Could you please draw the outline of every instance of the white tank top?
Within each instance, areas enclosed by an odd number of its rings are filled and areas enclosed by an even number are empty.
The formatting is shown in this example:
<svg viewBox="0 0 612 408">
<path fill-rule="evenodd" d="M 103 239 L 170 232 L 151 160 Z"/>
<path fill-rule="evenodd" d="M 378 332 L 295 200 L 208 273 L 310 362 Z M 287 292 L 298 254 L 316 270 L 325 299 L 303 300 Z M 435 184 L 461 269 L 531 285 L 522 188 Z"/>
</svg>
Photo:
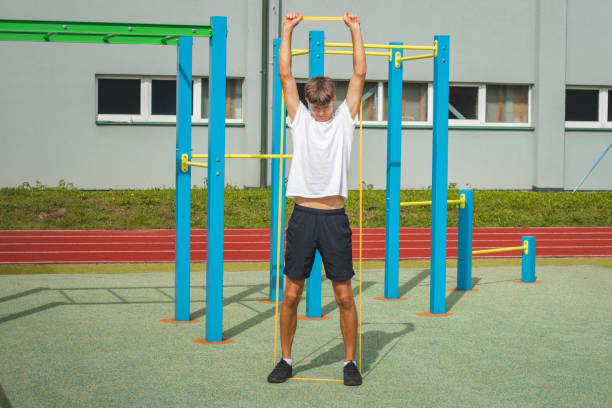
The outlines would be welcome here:
<svg viewBox="0 0 612 408">
<path fill-rule="evenodd" d="M 308 109 L 300 102 L 292 123 L 287 117 L 287 124 L 291 130 L 293 142 L 293 153 L 286 191 L 286 196 L 295 199 L 295 197 L 315 198 L 338 195 L 348 199 L 348 174 L 353 136 L 357 117 L 351 118 L 347 104 L 344 100 L 328 122 L 317 122 L 311 115 Z"/>
</svg>

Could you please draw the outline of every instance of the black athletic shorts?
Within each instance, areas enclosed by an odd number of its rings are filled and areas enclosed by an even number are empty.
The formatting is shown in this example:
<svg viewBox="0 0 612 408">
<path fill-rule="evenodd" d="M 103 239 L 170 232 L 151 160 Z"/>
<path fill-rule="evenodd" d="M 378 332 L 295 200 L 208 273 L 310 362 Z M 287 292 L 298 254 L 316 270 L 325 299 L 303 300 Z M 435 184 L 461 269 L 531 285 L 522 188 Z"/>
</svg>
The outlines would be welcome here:
<svg viewBox="0 0 612 408">
<path fill-rule="evenodd" d="M 352 234 L 348 218 L 345 212 L 344 208 L 328 210 L 322 210 L 296 205 L 290 218 L 286 235 L 286 246 L 284 270 L 284 274 L 294 279 L 300 280 L 308 278 L 314 261 L 315 249 L 321 253 L 326 276 L 333 281 L 343 281 L 351 279 L 354 275 L 352 260 Z"/>
</svg>

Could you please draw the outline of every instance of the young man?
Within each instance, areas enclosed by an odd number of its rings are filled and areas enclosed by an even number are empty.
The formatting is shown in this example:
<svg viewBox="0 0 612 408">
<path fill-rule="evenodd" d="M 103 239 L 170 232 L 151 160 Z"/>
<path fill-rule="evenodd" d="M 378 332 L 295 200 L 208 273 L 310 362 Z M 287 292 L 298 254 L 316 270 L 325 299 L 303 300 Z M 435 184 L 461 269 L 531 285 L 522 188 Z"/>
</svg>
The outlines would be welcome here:
<svg viewBox="0 0 612 408">
<path fill-rule="evenodd" d="M 291 43 L 293 30 L 303 17 L 298 13 L 289 13 L 284 20 L 281 47 L 279 53 L 279 72 L 285 99 L 288 125 L 292 132 L 294 148 L 286 195 L 295 200 L 295 206 L 287 230 L 287 245 L 284 271 L 286 282 L 280 316 L 280 329 L 282 358 L 268 377 L 269 382 L 278 383 L 286 381 L 292 374 L 291 350 L 297 322 L 297 309 L 307 277 L 313 264 L 316 248 L 321 253 L 326 275 L 332 282 L 335 297 L 340 313 L 340 326 L 345 346 L 344 385 L 361 385 L 362 379 L 355 361 L 358 319 L 350 280 L 353 276 L 351 231 L 344 207 L 348 194 L 347 185 L 349 162 L 354 131 L 366 74 L 366 60 L 359 19 L 356 15 L 345 12 L 344 21 L 350 30 L 353 44 L 353 73 L 350 80 L 345 100 L 334 113 L 333 106 L 336 98 L 333 80 L 327 77 L 315 77 L 305 85 L 305 95 L 310 111 L 299 100 L 296 82 L 291 70 Z"/>
</svg>

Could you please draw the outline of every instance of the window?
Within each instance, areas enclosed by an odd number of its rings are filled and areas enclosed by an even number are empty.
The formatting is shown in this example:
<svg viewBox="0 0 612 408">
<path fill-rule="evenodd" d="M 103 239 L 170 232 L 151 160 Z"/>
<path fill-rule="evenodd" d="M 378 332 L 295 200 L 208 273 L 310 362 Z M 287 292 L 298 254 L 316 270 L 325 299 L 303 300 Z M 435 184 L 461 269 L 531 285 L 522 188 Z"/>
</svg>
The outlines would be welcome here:
<svg viewBox="0 0 612 408">
<path fill-rule="evenodd" d="M 530 120 L 530 85 L 508 85 L 494 84 L 462 85 L 451 85 L 449 91 L 449 124 L 456 126 L 468 125 L 473 126 L 529 126 Z"/>
<path fill-rule="evenodd" d="M 449 119 L 464 120 L 479 120 L 478 110 L 479 104 L 478 105 L 479 97 L 479 87 L 475 86 L 450 86 L 449 93 Z"/>
<path fill-rule="evenodd" d="M 97 120 L 102 122 L 129 123 L 156 123 L 161 122 L 174 123 L 176 119 L 176 79 L 171 77 L 135 77 L 129 78 L 123 77 L 98 77 L 96 82 L 97 88 Z M 192 84 L 192 123 L 208 123 L 208 78 L 194 77 Z M 226 92 L 226 122 L 239 123 L 243 121 L 242 97 L 243 78 L 228 78 Z"/>
<path fill-rule="evenodd" d="M 606 88 L 580 87 L 567 87 L 566 92 L 565 115 L 566 127 L 571 128 L 597 128 L 601 127 L 608 128 L 612 128 L 612 111 L 611 107 L 612 89 Z"/>
<path fill-rule="evenodd" d="M 226 99 L 225 104 L 226 118 L 228 122 L 236 122 L 242 120 L 242 92 L 243 80 L 240 78 L 228 78 L 226 84 Z M 209 111 L 209 85 L 208 78 L 201 78 L 201 117 L 207 119 Z"/>
<path fill-rule="evenodd" d="M 402 121 L 409 122 L 431 122 L 430 118 L 428 118 L 428 113 L 430 110 L 428 104 L 430 86 L 426 83 L 416 83 L 404 82 L 402 92 Z M 388 119 L 388 83 L 384 81 L 383 88 L 383 118 Z"/>
<path fill-rule="evenodd" d="M 566 89 L 566 98 L 565 121 L 576 121 L 585 122 L 592 121 L 597 122 L 599 119 L 599 91 L 595 89 Z"/>
<path fill-rule="evenodd" d="M 488 126 L 529 127 L 531 122 L 530 112 L 531 90 L 531 85 L 473 84 L 452 84 L 449 89 L 449 124 L 453 126 Z M 433 84 L 425 82 L 402 82 L 402 121 L 403 125 L 431 126 L 433 118 Z M 364 87 L 363 94 L 363 121 L 368 122 L 374 122 L 385 124 L 388 117 L 388 81 L 367 81 Z M 335 81 L 337 99 L 334 107 L 337 108 L 345 98 L 348 86 L 348 80 Z M 306 105 L 304 94 L 304 87 L 307 80 L 299 80 L 297 84 L 300 100 Z"/>
<path fill-rule="evenodd" d="M 528 96 L 529 90 L 528 86 L 503 85 L 486 85 L 486 122 L 491 123 L 528 123 Z"/>
<path fill-rule="evenodd" d="M 99 79 L 98 84 L 98 112 L 101 114 L 115 114 L 136 115 L 140 114 L 140 80 L 136 79 Z"/>
</svg>

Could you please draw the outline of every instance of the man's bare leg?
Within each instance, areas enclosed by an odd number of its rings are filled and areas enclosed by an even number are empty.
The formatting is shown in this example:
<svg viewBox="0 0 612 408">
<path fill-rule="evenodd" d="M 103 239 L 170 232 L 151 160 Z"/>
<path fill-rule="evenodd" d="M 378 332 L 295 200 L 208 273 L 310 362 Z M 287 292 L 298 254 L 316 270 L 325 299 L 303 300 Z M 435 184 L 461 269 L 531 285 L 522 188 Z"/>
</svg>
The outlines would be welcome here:
<svg viewBox="0 0 612 408">
<path fill-rule="evenodd" d="M 357 336 L 358 318 L 350 280 L 344 281 L 333 281 L 332 283 L 337 304 L 338 304 L 340 312 L 340 326 L 344 341 L 345 347 L 345 361 L 355 361 L 355 355 Z"/>
<path fill-rule="evenodd" d="M 280 331 L 282 358 L 291 358 L 291 350 L 297 324 L 297 308 L 300 301 L 305 282 L 305 280 L 295 280 L 285 275 L 286 281 L 280 315 Z"/>
</svg>

